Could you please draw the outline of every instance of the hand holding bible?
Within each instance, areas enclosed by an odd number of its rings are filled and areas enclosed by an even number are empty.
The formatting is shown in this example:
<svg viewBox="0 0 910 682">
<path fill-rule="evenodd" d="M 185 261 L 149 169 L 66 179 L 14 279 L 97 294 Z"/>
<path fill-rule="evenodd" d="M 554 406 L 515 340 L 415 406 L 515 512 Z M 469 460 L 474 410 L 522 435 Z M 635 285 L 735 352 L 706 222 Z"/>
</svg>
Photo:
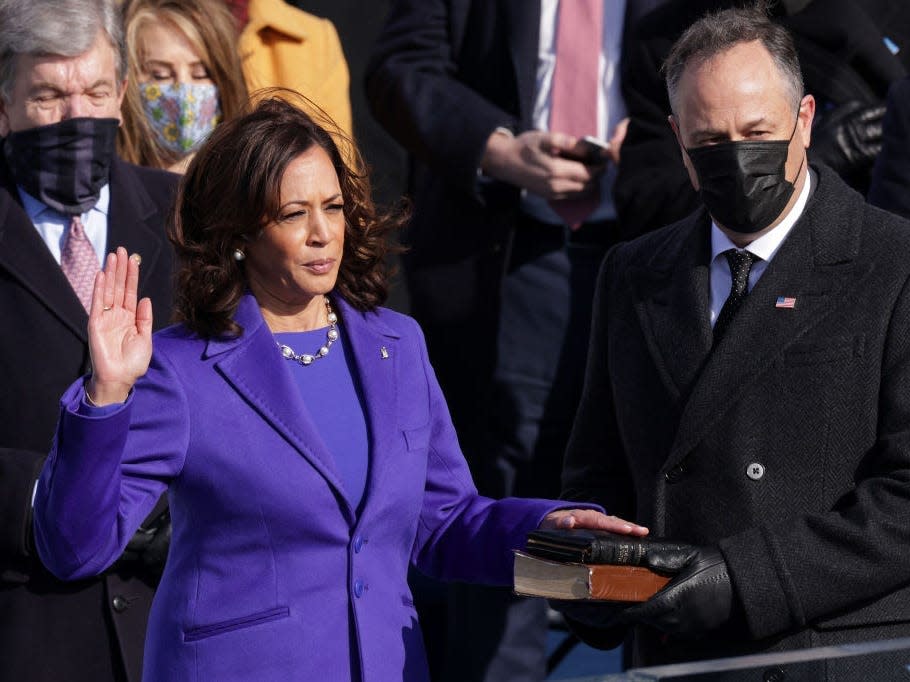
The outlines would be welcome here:
<svg viewBox="0 0 910 682">
<path fill-rule="evenodd" d="M 622 615 L 624 620 L 646 624 L 665 632 L 684 637 L 699 637 L 724 625 L 732 617 L 734 595 L 725 560 L 715 547 L 684 547 L 677 548 L 668 547 L 647 553 L 647 565 L 654 570 L 665 573 L 676 573 L 675 577 L 666 586 L 647 601 L 626 609 Z"/>
</svg>

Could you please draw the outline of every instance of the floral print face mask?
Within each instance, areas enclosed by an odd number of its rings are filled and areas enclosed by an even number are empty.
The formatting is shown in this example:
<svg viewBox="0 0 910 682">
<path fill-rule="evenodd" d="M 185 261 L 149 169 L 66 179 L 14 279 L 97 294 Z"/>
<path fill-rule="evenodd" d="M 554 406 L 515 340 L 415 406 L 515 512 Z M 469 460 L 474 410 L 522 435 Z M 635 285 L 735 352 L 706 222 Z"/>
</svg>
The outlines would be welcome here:
<svg viewBox="0 0 910 682">
<path fill-rule="evenodd" d="M 221 119 L 221 112 L 216 85 L 187 83 L 173 84 L 144 83 L 139 86 L 145 112 L 161 146 L 178 154 L 185 155 L 195 151 L 205 140 Z"/>
</svg>

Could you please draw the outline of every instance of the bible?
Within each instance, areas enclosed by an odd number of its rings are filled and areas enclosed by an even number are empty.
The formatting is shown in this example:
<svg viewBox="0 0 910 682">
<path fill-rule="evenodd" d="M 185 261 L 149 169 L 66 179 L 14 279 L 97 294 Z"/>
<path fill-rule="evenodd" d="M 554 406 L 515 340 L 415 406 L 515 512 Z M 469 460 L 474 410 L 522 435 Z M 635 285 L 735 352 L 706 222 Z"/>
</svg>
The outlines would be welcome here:
<svg viewBox="0 0 910 682">
<path fill-rule="evenodd" d="M 516 550 L 513 589 L 518 594 L 568 600 L 603 600 L 623 602 L 638 602 L 645 601 L 669 582 L 670 576 L 655 572 L 647 566 L 648 550 L 681 550 L 688 546 L 655 538 L 627 536 L 598 530 L 580 529 L 538 529 L 529 533 L 525 551 Z"/>
</svg>

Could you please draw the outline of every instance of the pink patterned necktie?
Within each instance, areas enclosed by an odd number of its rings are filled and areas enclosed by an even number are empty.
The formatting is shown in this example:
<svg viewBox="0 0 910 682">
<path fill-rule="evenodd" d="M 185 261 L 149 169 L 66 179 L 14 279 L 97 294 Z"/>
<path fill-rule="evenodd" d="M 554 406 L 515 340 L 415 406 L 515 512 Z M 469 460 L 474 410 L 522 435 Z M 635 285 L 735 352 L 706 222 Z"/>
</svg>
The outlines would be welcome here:
<svg viewBox="0 0 910 682">
<path fill-rule="evenodd" d="M 598 95 L 599 90 L 598 75 L 599 60 L 603 47 L 603 0 L 559 0 L 556 40 L 556 59 L 551 91 L 550 131 L 565 133 L 581 138 L 586 135 L 597 135 Z M 592 193 L 579 198 L 551 201 L 550 206 L 573 230 L 578 228 L 600 203 L 599 188 Z"/>
<path fill-rule="evenodd" d="M 98 257 L 86 234 L 80 216 L 73 216 L 61 252 L 61 265 L 62 269 L 86 311 L 90 308 L 95 274 L 99 271 Z"/>
</svg>

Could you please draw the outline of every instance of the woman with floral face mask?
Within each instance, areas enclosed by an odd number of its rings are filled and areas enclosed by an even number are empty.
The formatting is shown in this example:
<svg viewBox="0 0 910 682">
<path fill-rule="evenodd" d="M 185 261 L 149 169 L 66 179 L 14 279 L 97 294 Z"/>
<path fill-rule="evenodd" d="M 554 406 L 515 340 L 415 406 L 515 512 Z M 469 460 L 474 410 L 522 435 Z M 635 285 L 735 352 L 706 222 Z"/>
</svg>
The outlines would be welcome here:
<svg viewBox="0 0 910 682">
<path fill-rule="evenodd" d="M 195 151 L 221 121 L 232 119 L 242 111 L 247 101 L 247 92 L 237 51 L 237 29 L 231 14 L 222 0 L 131 0 L 124 8 L 125 35 L 129 54 L 129 77 L 123 107 L 123 123 L 118 134 L 118 152 L 122 158 L 133 163 L 183 172 Z"/>
</svg>

